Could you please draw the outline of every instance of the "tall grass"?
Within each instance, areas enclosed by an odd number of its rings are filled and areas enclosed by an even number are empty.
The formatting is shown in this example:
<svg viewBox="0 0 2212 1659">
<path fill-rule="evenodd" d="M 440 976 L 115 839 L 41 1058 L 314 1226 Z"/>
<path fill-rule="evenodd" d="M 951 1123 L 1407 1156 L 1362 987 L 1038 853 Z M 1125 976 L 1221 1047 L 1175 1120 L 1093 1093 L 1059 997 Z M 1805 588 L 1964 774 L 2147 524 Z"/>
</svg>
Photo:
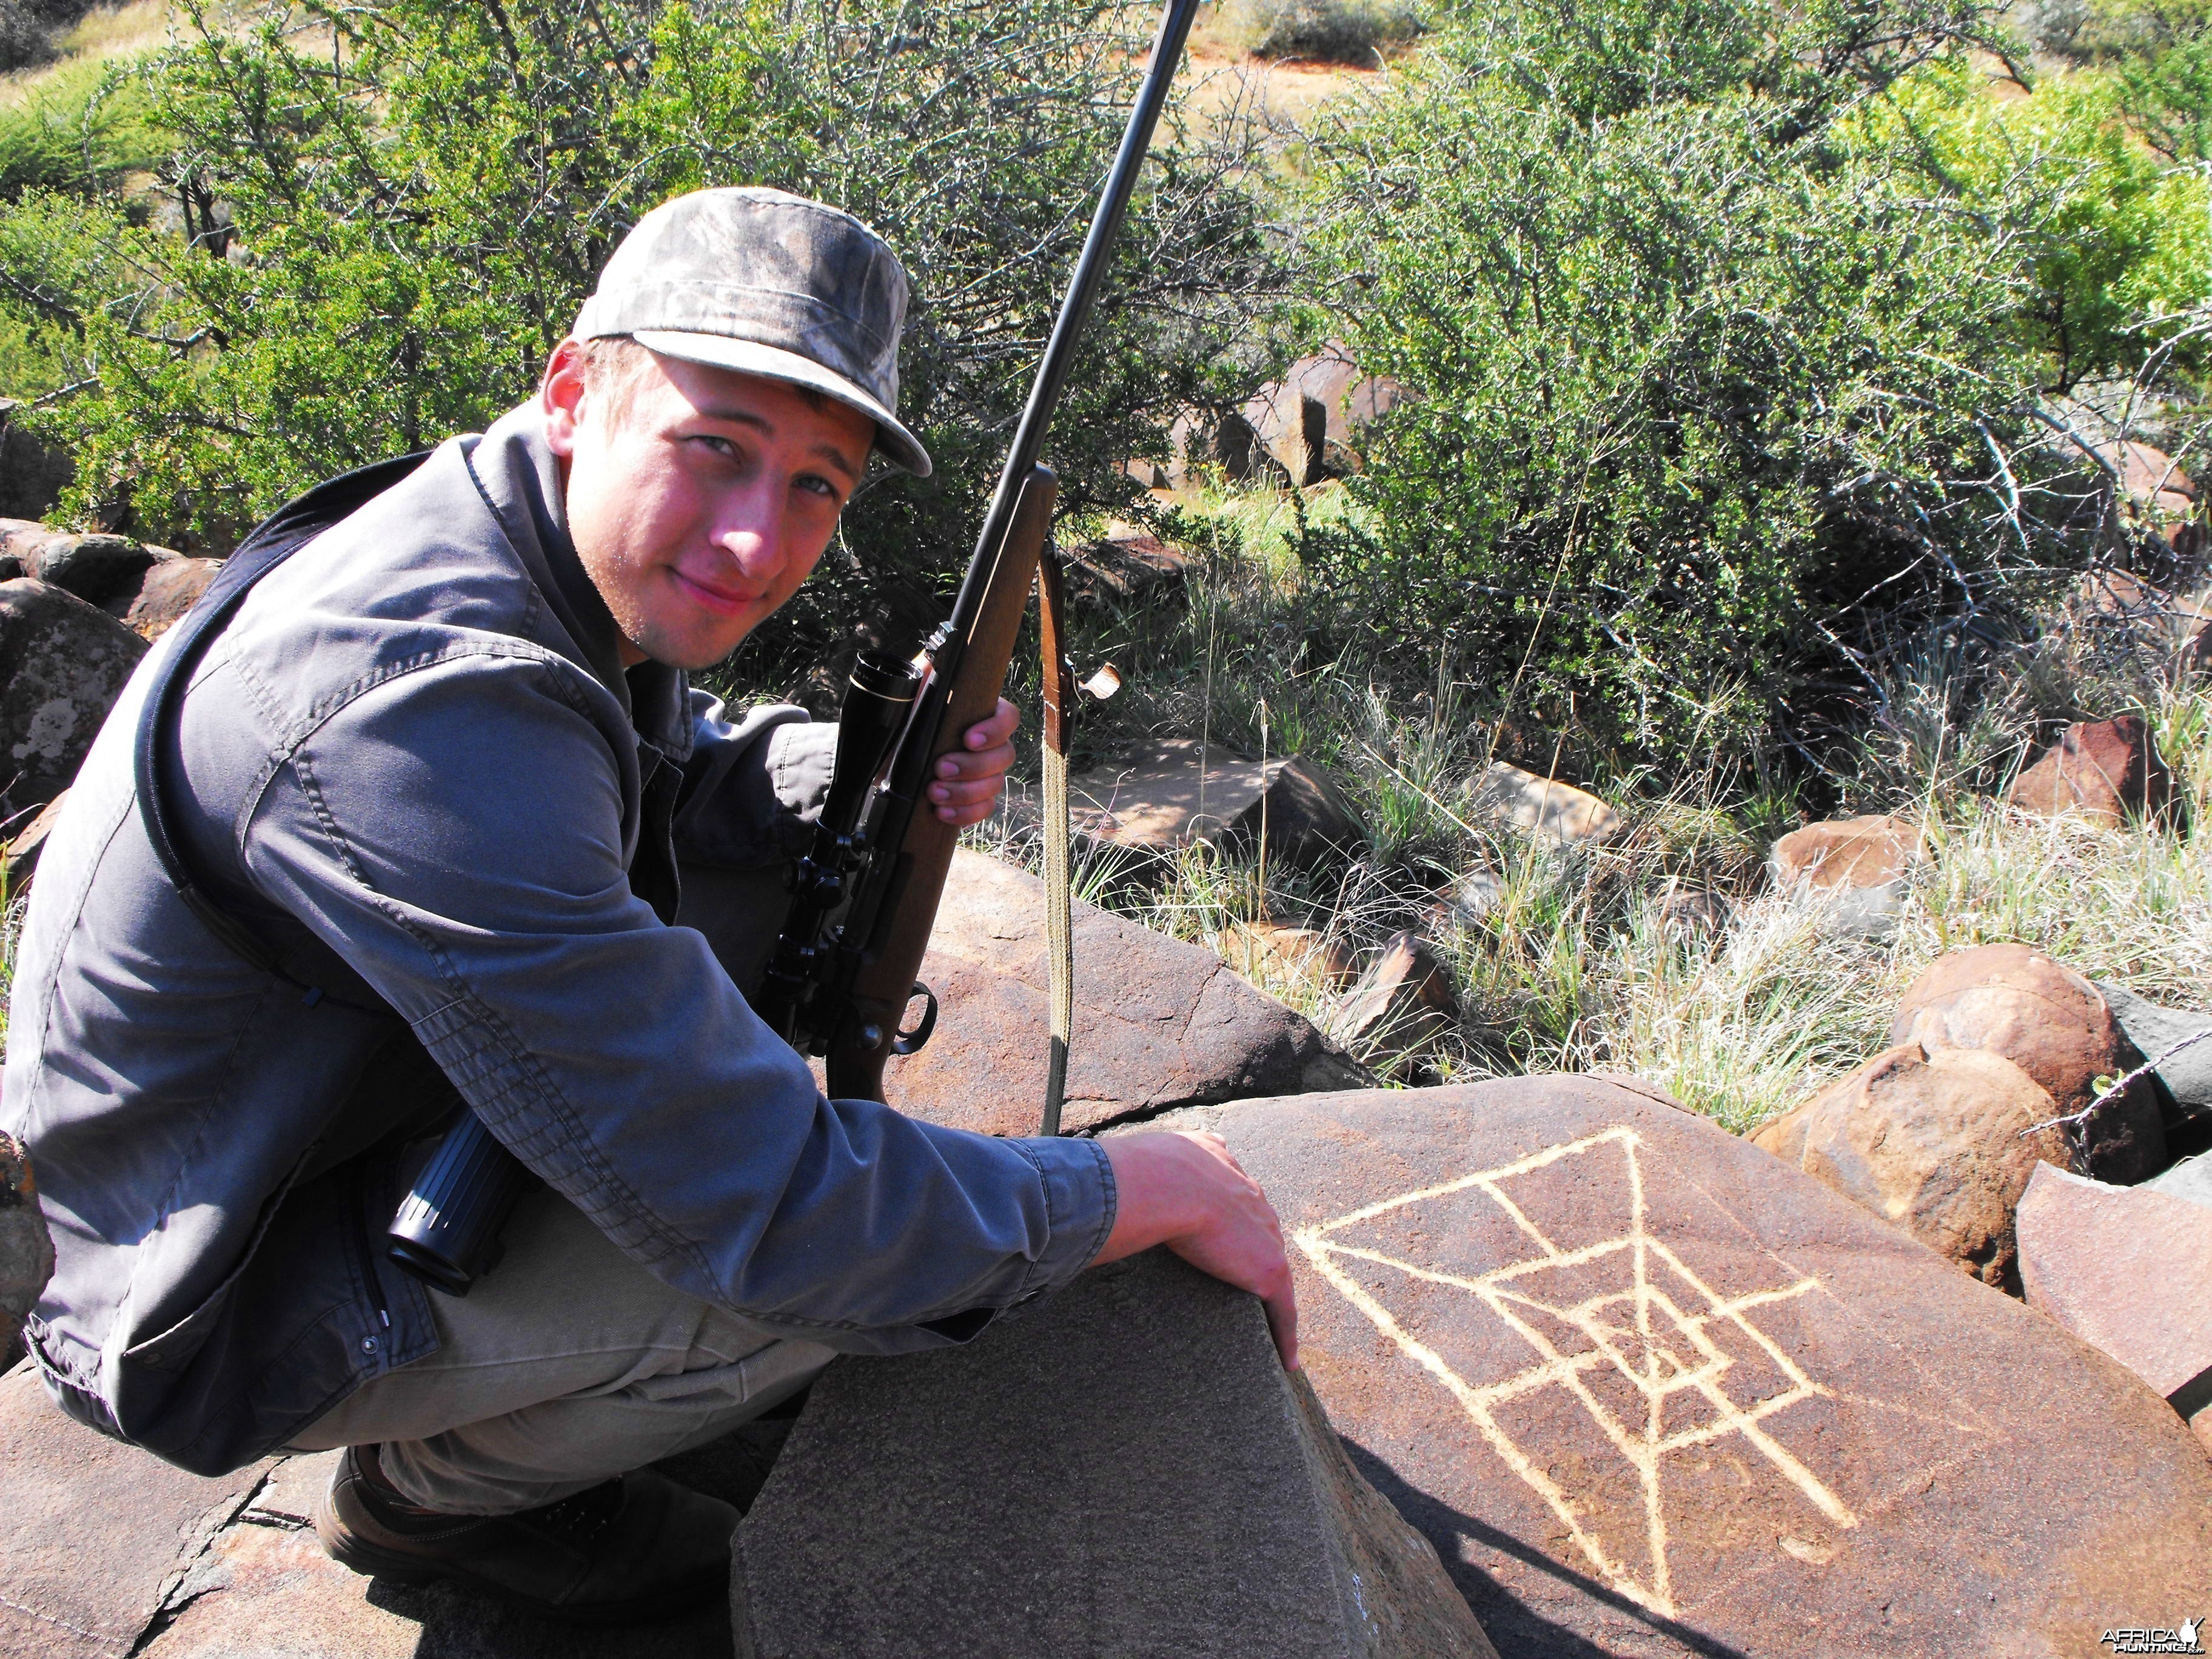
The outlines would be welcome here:
<svg viewBox="0 0 2212 1659">
<path fill-rule="evenodd" d="M 1347 867 L 1317 873 L 1261 865 L 1252 852 L 1200 843 L 1161 862 L 1091 848 L 1087 896 L 1165 933 L 1224 951 L 1261 986 L 1341 1037 L 1357 994 L 1316 966 L 1242 950 L 1238 927 L 1260 920 L 1312 928 L 1359 954 L 1408 927 L 1425 934 L 1454 976 L 1462 1018 L 1419 1075 L 1445 1080 L 1558 1070 L 1638 1074 L 1734 1131 L 1754 1127 L 1880 1051 L 1900 995 L 1939 954 L 1975 945 L 2017 941 L 2170 1006 L 2212 1007 L 2212 866 L 2189 829 L 2212 820 L 2212 705 L 2166 641 L 2056 610 L 1968 650 L 1939 635 L 1903 643 L 1874 670 L 1868 736 L 1828 788 L 1843 810 L 1900 813 L 1926 825 L 1929 858 L 1908 887 L 1893 934 L 1880 942 L 1834 935 L 1817 909 L 1771 889 L 1765 867 L 1771 842 L 1808 815 L 1766 768 L 1668 779 L 1632 770 L 1581 780 L 1623 811 L 1626 830 L 1605 847 L 1560 848 L 1474 817 L 1468 786 L 1495 753 L 1546 769 L 1516 726 L 1510 689 L 1421 680 L 1405 665 L 1303 655 L 1295 546 L 1299 514 L 1340 507 L 1271 494 L 1203 497 L 1180 527 L 1200 550 L 1188 592 L 1090 617 L 1078 634 L 1085 656 L 1115 655 L 1135 694 L 1093 714 L 1086 739 L 1095 758 L 1158 731 L 1198 732 L 1255 755 L 1264 714 L 1271 753 L 1304 752 L 1328 764 L 1354 801 L 1369 844 Z M 2045 819 L 2003 805 L 2002 788 L 2065 721 L 2132 710 L 2147 716 L 2190 809 L 2179 823 L 2109 829 L 2077 818 Z M 1000 819 L 980 840 L 1004 855 L 1034 858 L 1024 836 Z M 1455 884 L 1480 871 L 1489 898 L 1478 915 L 1446 901 Z M 1392 1060 L 1391 1043 L 1369 1036 L 1354 1051 L 1379 1067 Z"/>
</svg>

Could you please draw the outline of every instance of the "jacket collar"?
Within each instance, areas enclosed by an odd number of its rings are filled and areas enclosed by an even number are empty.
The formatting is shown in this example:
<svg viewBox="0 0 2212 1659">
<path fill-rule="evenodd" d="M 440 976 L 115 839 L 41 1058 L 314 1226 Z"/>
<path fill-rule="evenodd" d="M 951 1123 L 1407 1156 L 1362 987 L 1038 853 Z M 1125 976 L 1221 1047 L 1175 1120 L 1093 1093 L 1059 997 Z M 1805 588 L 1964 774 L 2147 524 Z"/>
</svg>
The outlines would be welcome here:
<svg viewBox="0 0 2212 1659">
<path fill-rule="evenodd" d="M 651 660 L 624 671 L 620 659 L 622 635 L 606 605 L 581 563 L 568 533 L 559 462 L 546 441 L 542 412 L 533 400 L 512 410 L 463 450 L 478 488 L 561 627 L 576 646 L 579 660 L 621 702 L 642 741 L 679 764 L 688 758 L 692 746 L 687 682 L 683 672 Z"/>
</svg>

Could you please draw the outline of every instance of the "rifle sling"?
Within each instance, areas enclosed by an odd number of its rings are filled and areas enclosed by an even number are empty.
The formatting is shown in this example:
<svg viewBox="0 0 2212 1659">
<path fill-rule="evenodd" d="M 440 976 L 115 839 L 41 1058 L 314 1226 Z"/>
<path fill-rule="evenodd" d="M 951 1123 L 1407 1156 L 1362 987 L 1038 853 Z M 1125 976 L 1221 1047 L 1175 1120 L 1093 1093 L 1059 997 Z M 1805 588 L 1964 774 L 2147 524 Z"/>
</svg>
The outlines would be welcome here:
<svg viewBox="0 0 2212 1659">
<path fill-rule="evenodd" d="M 1042 769 L 1048 981 L 1049 1056 L 1041 1133 L 1059 1135 L 1073 1014 L 1073 976 L 1068 781 L 1068 750 L 1076 693 L 1074 672 L 1066 648 L 1061 570 L 1055 547 L 1048 536 L 1042 547 L 1038 567 L 1043 704 Z"/>
</svg>

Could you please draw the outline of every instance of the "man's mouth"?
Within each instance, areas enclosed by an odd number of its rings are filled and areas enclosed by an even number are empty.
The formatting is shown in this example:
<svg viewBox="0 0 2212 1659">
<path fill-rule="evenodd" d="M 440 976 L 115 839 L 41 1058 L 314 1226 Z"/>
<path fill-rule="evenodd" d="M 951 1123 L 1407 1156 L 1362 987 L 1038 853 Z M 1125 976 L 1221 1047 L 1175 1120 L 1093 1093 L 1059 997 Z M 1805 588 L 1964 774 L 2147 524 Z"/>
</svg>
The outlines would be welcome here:
<svg viewBox="0 0 2212 1659">
<path fill-rule="evenodd" d="M 687 596 L 703 607 L 719 614 L 736 616 L 757 606 L 763 597 L 762 592 L 707 583 L 688 575 L 683 570 L 672 568 L 672 574 Z"/>
</svg>

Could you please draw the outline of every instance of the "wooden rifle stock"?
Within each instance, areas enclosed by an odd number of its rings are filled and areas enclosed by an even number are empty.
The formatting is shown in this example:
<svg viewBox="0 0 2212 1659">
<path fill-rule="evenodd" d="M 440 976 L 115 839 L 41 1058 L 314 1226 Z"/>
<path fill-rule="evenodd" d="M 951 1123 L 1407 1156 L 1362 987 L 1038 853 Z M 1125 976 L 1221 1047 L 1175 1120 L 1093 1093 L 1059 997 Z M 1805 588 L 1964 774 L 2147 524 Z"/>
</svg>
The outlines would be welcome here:
<svg viewBox="0 0 2212 1659">
<path fill-rule="evenodd" d="M 905 805 L 908 816 L 881 913 L 877 918 L 827 1052 L 828 1091 L 832 1097 L 885 1100 L 883 1075 L 901 1018 L 916 986 L 960 830 L 939 818 L 926 799 L 939 757 L 960 747 L 968 729 L 995 712 L 1052 519 L 1057 482 L 1050 469 L 1039 465 L 1030 471 L 987 580 L 976 617 L 944 690 L 943 713 L 920 774 L 915 799 Z"/>
</svg>

